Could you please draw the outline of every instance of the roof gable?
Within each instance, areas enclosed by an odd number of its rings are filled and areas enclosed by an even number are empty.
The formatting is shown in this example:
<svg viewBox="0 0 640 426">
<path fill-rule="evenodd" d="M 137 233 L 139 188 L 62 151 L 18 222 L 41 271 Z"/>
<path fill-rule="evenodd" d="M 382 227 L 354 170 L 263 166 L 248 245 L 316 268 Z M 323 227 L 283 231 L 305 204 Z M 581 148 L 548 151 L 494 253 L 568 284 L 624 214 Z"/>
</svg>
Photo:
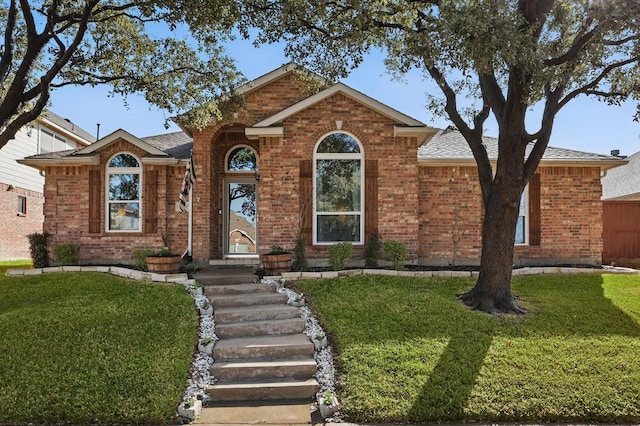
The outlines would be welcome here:
<svg viewBox="0 0 640 426">
<path fill-rule="evenodd" d="M 148 153 L 155 156 L 168 157 L 168 154 L 152 145 L 134 136 L 130 133 L 122 129 L 119 129 L 96 142 L 79 150 L 73 154 L 82 155 L 91 154 L 102 149 L 103 148 L 120 139 L 123 139 L 132 144 L 142 149 Z"/>
<path fill-rule="evenodd" d="M 342 83 L 338 83 L 309 97 L 291 106 L 286 108 L 275 114 L 253 125 L 254 128 L 267 127 L 275 125 L 303 110 L 308 108 L 336 94 L 341 93 L 362 104 L 392 119 L 401 124 L 409 126 L 426 126 L 425 124 L 378 101 Z"/>
<path fill-rule="evenodd" d="M 295 72 L 301 75 L 323 87 L 329 86 L 333 83 L 297 64 L 293 62 L 289 62 L 274 70 L 238 87 L 235 91 L 239 94 L 245 95 L 269 84 L 281 78 L 290 73 Z"/>
</svg>

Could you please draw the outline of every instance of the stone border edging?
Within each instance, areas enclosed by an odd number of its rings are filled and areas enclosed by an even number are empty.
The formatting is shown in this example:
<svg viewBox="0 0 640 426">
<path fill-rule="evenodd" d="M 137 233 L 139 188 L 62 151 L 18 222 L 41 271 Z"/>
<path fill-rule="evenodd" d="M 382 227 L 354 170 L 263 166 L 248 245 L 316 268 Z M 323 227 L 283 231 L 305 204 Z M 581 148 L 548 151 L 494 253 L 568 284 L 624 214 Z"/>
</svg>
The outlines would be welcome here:
<svg viewBox="0 0 640 426">
<path fill-rule="evenodd" d="M 172 283 L 182 283 L 188 280 L 188 275 L 184 273 L 166 275 L 136 270 L 123 267 L 109 266 L 58 266 L 56 267 L 51 267 L 31 269 L 7 269 L 6 276 L 26 276 L 39 275 L 47 273 L 68 272 L 94 272 L 109 273 L 118 276 L 143 281 L 163 282 Z"/>
<path fill-rule="evenodd" d="M 476 271 L 433 270 L 429 271 L 402 271 L 383 269 L 352 269 L 354 270 L 311 272 L 286 272 L 282 273 L 281 277 L 286 280 L 291 280 L 333 278 L 366 275 L 382 275 L 406 277 L 418 277 L 422 278 L 437 277 L 477 277 L 480 273 Z M 513 269 L 512 276 L 536 275 L 549 274 L 593 274 L 615 273 L 624 274 L 638 274 L 640 271 L 634 269 L 617 267 L 603 266 L 603 269 L 589 268 L 565 267 L 529 267 Z M 276 277 L 264 277 L 267 278 L 278 278 Z"/>
</svg>

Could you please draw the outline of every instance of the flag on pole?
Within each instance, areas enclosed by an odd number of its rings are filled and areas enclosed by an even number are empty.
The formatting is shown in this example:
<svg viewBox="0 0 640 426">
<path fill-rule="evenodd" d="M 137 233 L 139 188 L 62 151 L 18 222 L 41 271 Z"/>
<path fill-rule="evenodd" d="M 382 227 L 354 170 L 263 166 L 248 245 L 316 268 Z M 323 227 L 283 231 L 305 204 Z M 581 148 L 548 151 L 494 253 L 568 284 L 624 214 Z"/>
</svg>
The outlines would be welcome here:
<svg viewBox="0 0 640 426">
<path fill-rule="evenodd" d="M 183 180 L 179 198 L 179 207 L 180 211 L 184 212 L 188 210 L 186 206 L 188 199 L 189 194 L 192 187 L 196 179 L 197 179 L 194 166 L 193 157 L 193 153 L 191 153 L 190 159 L 187 164 L 185 174 Z M 191 208 L 191 206 L 188 207 Z"/>
</svg>

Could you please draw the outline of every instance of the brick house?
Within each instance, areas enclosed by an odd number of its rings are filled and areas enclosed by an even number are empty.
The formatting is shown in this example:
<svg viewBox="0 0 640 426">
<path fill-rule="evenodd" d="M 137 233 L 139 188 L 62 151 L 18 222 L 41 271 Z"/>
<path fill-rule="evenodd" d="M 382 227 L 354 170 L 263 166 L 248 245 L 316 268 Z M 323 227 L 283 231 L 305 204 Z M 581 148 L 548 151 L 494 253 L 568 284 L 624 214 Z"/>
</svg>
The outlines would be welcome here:
<svg viewBox="0 0 640 426">
<path fill-rule="evenodd" d="M 78 243 L 83 262 L 128 262 L 135 248 L 159 248 L 166 242 L 174 252 L 190 251 L 195 262 L 254 264 L 275 245 L 292 248 L 300 236 L 305 242 L 307 257 L 318 262 L 327 258 L 332 243 L 345 240 L 354 243 L 354 259 L 362 258 L 363 249 L 371 233 L 406 244 L 411 261 L 422 264 L 478 263 L 480 252 L 481 203 L 474 159 L 459 132 L 434 129 L 341 83 L 331 84 L 289 63 L 243 86 L 237 91 L 244 96 L 244 107 L 233 114 L 232 121 L 214 122 L 201 131 L 187 128 L 182 132 L 140 139 L 121 129 L 87 147 L 69 153 L 33 156 L 23 162 L 45 171 L 45 229 L 55 235 L 55 242 Z M 602 251 L 602 216 L 600 175 L 602 171 L 623 163 L 614 157 L 550 148 L 523 196 L 516 252 L 518 263 L 600 263 Z M 192 152 L 197 179 L 191 192 L 190 213 L 177 209 L 181 183 Z M 495 152 L 495 139 L 486 138 L 488 152 Z M 310 80 L 319 87 L 310 92 Z"/>
<path fill-rule="evenodd" d="M 27 234 L 42 232 L 44 218 L 43 213 L 43 189 L 45 178 L 38 170 L 21 164 L 17 161 L 27 156 L 58 150 L 68 150 L 87 145 L 96 140 L 93 136 L 73 123 L 50 111 L 41 116 L 33 123 L 20 129 L 14 138 L 0 149 L 0 211 L 3 234 L 0 240 L 0 260 L 28 259 L 30 255 Z"/>
</svg>

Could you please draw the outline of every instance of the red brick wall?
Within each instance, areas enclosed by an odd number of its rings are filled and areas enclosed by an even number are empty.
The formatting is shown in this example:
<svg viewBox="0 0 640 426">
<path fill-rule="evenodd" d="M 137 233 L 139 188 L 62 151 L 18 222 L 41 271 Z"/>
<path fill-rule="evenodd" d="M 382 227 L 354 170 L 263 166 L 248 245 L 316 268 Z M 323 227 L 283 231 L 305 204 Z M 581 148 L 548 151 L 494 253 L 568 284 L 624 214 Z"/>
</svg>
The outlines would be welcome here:
<svg viewBox="0 0 640 426">
<path fill-rule="evenodd" d="M 100 169 L 102 176 L 104 189 L 105 170 L 106 162 L 115 154 L 121 152 L 129 152 L 140 158 L 145 154 L 143 150 L 123 140 L 119 140 L 103 149 L 100 154 L 101 164 L 97 166 L 50 167 L 46 171 L 45 202 L 44 206 L 45 222 L 44 229 L 55 236 L 51 246 L 60 243 L 74 243 L 80 246 L 80 258 L 82 263 L 130 263 L 133 251 L 141 248 L 157 250 L 163 246 L 163 235 L 167 236 L 170 249 L 174 252 L 182 254 L 187 245 L 187 213 L 175 212 L 175 204 L 178 199 L 185 166 L 155 166 L 143 165 L 143 188 L 146 173 L 153 170 L 158 170 L 157 211 L 153 212 L 146 211 L 145 206 L 146 196 L 143 189 L 142 200 L 142 220 L 148 215 L 157 215 L 157 232 L 151 233 L 140 232 L 105 232 L 105 200 L 101 200 L 100 217 L 101 222 L 100 233 L 89 233 L 89 170 Z"/>
<path fill-rule="evenodd" d="M 278 138 L 261 138 L 259 151 L 261 168 L 259 215 L 259 253 L 266 253 L 275 244 L 292 249 L 299 233 L 300 208 L 300 189 L 299 173 L 300 161 L 312 159 L 316 144 L 325 134 L 337 130 L 335 121 L 342 121 L 342 130 L 355 136 L 363 146 L 365 160 L 379 160 L 378 199 L 379 234 L 384 239 L 395 239 L 406 243 L 410 257 L 416 257 L 418 248 L 417 237 L 418 230 L 417 211 L 417 183 L 416 140 L 404 138 L 393 139 L 394 122 L 344 95 L 337 94 L 285 120 L 283 124 L 285 134 L 282 140 Z M 328 246 L 307 247 L 307 257 L 312 258 L 327 258 Z M 360 247 L 356 252 L 356 256 L 362 251 Z"/>
<path fill-rule="evenodd" d="M 0 214 L 3 233 L 0 239 L 0 259 L 6 260 L 17 259 L 29 259 L 30 257 L 28 240 L 26 236 L 31 233 L 43 231 L 43 203 L 44 199 L 41 193 L 19 188 L 8 189 L 8 185 L 4 184 L 0 184 Z M 18 215 L 18 196 L 26 197 L 27 209 L 26 215 Z"/>
<path fill-rule="evenodd" d="M 541 246 L 516 245 L 514 262 L 518 264 L 600 263 L 602 248 L 602 207 L 600 201 L 600 170 L 596 167 L 541 167 L 539 171 L 541 186 Z M 457 242 L 456 259 L 458 264 L 478 263 L 481 252 L 481 238 L 482 208 L 476 167 L 420 167 L 420 257 L 422 263 L 448 265 L 454 262 L 454 238 Z"/>
</svg>

